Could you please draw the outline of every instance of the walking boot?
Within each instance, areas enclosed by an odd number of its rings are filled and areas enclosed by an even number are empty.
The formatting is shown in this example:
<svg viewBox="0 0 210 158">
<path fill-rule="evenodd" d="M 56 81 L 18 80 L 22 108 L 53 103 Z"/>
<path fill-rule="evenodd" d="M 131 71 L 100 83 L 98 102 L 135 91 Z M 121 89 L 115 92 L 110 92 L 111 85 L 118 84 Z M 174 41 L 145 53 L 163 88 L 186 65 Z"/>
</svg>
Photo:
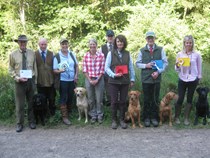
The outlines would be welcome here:
<svg viewBox="0 0 210 158">
<path fill-rule="evenodd" d="M 123 105 L 121 105 L 120 110 L 120 125 L 122 129 L 126 129 L 127 128 L 127 124 L 124 122 L 125 118 L 125 107 L 124 109 Z"/>
<path fill-rule="evenodd" d="M 187 104 L 185 108 L 184 119 L 184 125 L 188 126 L 190 124 L 189 119 L 190 111 L 191 113 L 192 104 Z"/>
<path fill-rule="evenodd" d="M 71 123 L 68 118 L 68 114 L 67 107 L 66 105 L 62 105 L 60 106 L 62 117 L 63 123 L 67 125 L 71 125 Z"/>
<path fill-rule="evenodd" d="M 180 123 L 180 121 L 179 117 L 181 112 L 181 105 L 175 104 L 175 115 L 174 120 L 175 124 L 179 125 Z"/>
</svg>

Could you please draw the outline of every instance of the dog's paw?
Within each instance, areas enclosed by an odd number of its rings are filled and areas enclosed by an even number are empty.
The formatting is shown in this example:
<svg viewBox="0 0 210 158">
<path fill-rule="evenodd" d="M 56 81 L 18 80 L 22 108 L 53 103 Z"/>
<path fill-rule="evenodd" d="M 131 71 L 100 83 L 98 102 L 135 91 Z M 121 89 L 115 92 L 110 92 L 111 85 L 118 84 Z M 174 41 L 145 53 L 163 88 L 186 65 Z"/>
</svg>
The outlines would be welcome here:
<svg viewBox="0 0 210 158">
<path fill-rule="evenodd" d="M 171 123 L 170 121 L 169 126 L 172 127 L 172 122 Z"/>
<path fill-rule="evenodd" d="M 143 125 L 139 124 L 139 127 L 142 128 L 143 128 Z"/>
<path fill-rule="evenodd" d="M 85 123 L 88 123 L 88 120 L 85 120 Z"/>
<path fill-rule="evenodd" d="M 159 125 L 162 126 L 162 122 L 160 122 Z"/>
<path fill-rule="evenodd" d="M 132 125 L 132 129 L 135 129 L 137 127 L 134 125 Z"/>
<path fill-rule="evenodd" d="M 79 121 L 82 119 L 79 117 L 78 120 Z"/>
</svg>

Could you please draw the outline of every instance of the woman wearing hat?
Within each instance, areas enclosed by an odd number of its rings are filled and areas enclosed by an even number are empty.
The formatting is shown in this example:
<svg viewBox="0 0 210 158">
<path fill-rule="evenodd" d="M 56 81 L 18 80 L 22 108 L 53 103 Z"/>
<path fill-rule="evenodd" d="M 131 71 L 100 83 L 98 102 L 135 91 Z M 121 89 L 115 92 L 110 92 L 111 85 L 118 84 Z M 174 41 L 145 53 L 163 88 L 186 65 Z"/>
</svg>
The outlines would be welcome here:
<svg viewBox="0 0 210 158">
<path fill-rule="evenodd" d="M 76 57 L 73 52 L 69 51 L 68 47 L 69 45 L 68 40 L 66 39 L 61 39 L 60 42 L 61 49 L 55 56 L 53 63 L 53 68 L 55 75 L 55 88 L 59 91 L 60 95 L 60 108 L 64 124 L 69 125 L 71 125 L 71 123 L 69 119 L 68 118 L 68 113 L 71 111 L 67 109 L 70 108 L 70 107 L 72 103 L 73 99 L 75 84 L 77 82 L 78 78 L 78 63 Z"/>
<path fill-rule="evenodd" d="M 18 39 L 14 40 L 14 41 L 18 43 L 19 47 L 20 48 L 12 52 L 9 56 L 9 71 L 10 75 L 15 81 L 15 94 L 16 114 L 17 124 L 16 128 L 16 132 L 20 132 L 23 130 L 24 122 L 24 112 L 25 100 L 27 100 L 28 108 L 28 118 L 29 126 L 32 130 L 36 128 L 35 119 L 34 121 L 33 107 L 32 109 L 33 103 L 33 98 L 35 87 L 36 78 L 37 74 L 36 59 L 35 54 L 32 50 L 27 48 L 27 44 L 28 40 L 26 36 L 27 35 L 22 35 L 18 36 Z"/>
</svg>

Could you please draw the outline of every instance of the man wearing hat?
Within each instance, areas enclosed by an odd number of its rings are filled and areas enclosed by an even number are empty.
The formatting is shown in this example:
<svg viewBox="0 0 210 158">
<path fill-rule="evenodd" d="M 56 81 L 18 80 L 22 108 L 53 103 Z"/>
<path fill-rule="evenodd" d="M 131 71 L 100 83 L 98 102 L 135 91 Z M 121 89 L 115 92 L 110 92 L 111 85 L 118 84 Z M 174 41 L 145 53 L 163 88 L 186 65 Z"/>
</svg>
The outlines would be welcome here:
<svg viewBox="0 0 210 158">
<path fill-rule="evenodd" d="M 55 105 L 55 96 L 56 94 L 54 86 L 54 76 L 52 66 L 53 68 L 53 59 L 54 57 L 53 52 L 47 49 L 47 39 L 43 38 L 40 38 L 38 42 L 39 48 L 36 52 L 35 50 L 36 57 L 37 69 L 38 73 L 37 82 L 37 87 L 38 93 L 41 93 L 45 95 L 49 104 L 49 110 L 51 115 L 54 115 L 55 113 L 56 108 Z"/>
<path fill-rule="evenodd" d="M 20 132 L 23 130 L 24 122 L 24 112 L 25 100 L 27 100 L 28 108 L 27 115 L 28 113 L 28 118 L 29 126 L 32 130 L 36 128 L 33 111 L 33 97 L 35 88 L 36 76 L 37 72 L 36 61 L 35 53 L 30 49 L 26 48 L 28 40 L 26 36 L 27 35 L 22 35 L 18 36 L 18 39 L 14 40 L 14 41 L 18 43 L 19 47 L 20 48 L 12 52 L 9 56 L 9 72 L 12 78 L 14 79 L 15 83 L 15 94 L 16 114 L 17 124 L 16 128 L 16 132 Z"/>
<path fill-rule="evenodd" d="M 137 68 L 141 68 L 141 78 L 143 90 L 144 98 L 143 114 L 145 127 L 149 127 L 150 123 L 155 127 L 157 127 L 159 123 L 158 124 L 159 114 L 159 106 L 158 108 L 159 100 L 160 85 L 161 79 L 161 75 L 165 70 L 168 64 L 166 54 L 163 48 L 155 44 L 155 41 L 156 37 L 154 31 L 150 31 L 146 33 L 146 39 L 147 43 L 145 47 L 141 48 L 136 63 Z"/>
<path fill-rule="evenodd" d="M 103 53 L 105 57 L 106 60 L 107 55 L 110 50 L 111 52 L 114 46 L 113 44 L 115 35 L 113 31 L 114 30 L 107 30 L 106 35 L 106 42 L 105 44 L 101 46 L 101 50 Z M 108 78 L 109 78 L 107 74 L 105 72 L 104 79 L 105 83 L 106 99 L 106 105 L 109 106 L 110 106 L 111 102 L 110 104 L 111 98 L 108 91 L 109 87 L 108 86 Z"/>
</svg>

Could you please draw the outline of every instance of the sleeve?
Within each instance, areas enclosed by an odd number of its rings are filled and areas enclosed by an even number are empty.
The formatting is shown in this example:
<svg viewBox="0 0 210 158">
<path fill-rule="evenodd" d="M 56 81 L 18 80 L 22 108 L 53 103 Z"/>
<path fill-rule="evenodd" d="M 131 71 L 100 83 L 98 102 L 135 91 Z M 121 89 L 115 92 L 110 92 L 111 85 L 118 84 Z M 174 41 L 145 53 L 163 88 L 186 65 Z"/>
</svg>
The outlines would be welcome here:
<svg viewBox="0 0 210 158">
<path fill-rule="evenodd" d="M 54 55 L 53 64 L 53 70 L 59 69 L 58 68 L 58 61 L 56 57 Z"/>
<path fill-rule="evenodd" d="M 197 62 L 198 72 L 198 78 L 201 79 L 202 77 L 202 58 L 200 54 L 198 54 Z"/>
<path fill-rule="evenodd" d="M 129 66 L 130 76 L 130 80 L 134 82 L 135 80 L 135 72 L 132 60 L 131 56 L 130 55 Z"/>
<path fill-rule="evenodd" d="M 164 72 L 167 66 L 168 66 L 168 62 L 165 51 L 163 50 L 165 49 L 162 49 L 161 54 L 162 59 L 163 63 L 163 68 L 157 71 L 160 73 Z"/>
<path fill-rule="evenodd" d="M 142 61 L 142 52 L 140 51 L 138 55 L 138 57 L 136 63 L 136 67 L 141 69 L 145 69 L 146 68 L 146 64 L 143 64 Z"/>
<path fill-rule="evenodd" d="M 115 73 L 110 69 L 111 63 L 111 52 L 108 52 L 108 53 L 105 64 L 105 71 L 108 75 L 109 76 L 113 78 L 115 77 Z"/>
<path fill-rule="evenodd" d="M 19 82 L 19 78 L 21 78 L 17 75 L 19 74 L 16 74 L 14 67 L 15 67 L 15 63 L 12 53 L 9 55 L 9 73 L 12 78 L 17 82 Z"/>
</svg>

